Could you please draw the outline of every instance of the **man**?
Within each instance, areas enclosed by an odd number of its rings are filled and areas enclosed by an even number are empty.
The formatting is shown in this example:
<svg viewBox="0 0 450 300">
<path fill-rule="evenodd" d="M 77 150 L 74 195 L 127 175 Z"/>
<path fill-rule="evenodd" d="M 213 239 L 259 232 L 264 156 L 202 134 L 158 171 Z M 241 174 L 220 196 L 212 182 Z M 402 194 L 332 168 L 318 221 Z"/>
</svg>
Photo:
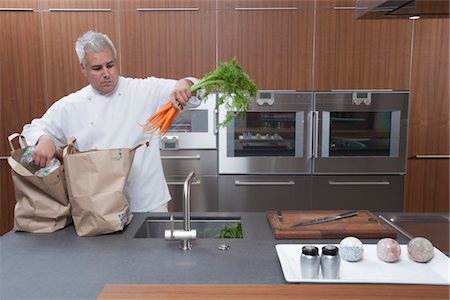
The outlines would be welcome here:
<svg viewBox="0 0 450 300">
<path fill-rule="evenodd" d="M 145 133 L 141 125 L 169 100 L 179 110 L 189 102 L 198 105 L 200 100 L 191 97 L 190 87 L 196 79 L 186 78 L 177 81 L 152 77 L 141 79 L 120 77 L 116 59 L 116 50 L 110 39 L 102 33 L 89 31 L 77 39 L 75 49 L 79 59 L 82 72 L 89 82 L 87 86 L 76 92 L 64 97 L 53 104 L 43 116 L 24 126 L 22 134 L 29 145 L 35 145 L 33 156 L 35 164 L 44 168 L 56 154 L 56 147 L 64 147 L 71 136 L 77 137 L 77 145 L 80 151 L 95 149 L 130 148 L 145 140 L 150 140 L 150 146 L 139 149 L 136 153 L 125 190 L 132 212 L 166 212 L 170 196 L 164 176 L 160 158 L 158 137 Z"/>
</svg>

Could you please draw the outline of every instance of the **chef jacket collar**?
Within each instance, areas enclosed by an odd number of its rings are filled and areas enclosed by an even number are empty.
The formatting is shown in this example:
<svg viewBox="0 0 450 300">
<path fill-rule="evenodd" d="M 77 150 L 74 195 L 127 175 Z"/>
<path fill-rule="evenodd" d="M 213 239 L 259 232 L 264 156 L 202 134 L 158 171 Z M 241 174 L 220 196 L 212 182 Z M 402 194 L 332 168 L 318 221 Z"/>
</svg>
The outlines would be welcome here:
<svg viewBox="0 0 450 300">
<path fill-rule="evenodd" d="M 101 93 L 97 90 L 90 84 L 89 87 L 90 94 L 93 95 L 103 96 L 108 98 L 114 96 L 119 91 L 119 87 L 121 84 L 122 78 L 123 77 L 119 76 L 117 84 L 114 90 L 107 94 L 103 94 Z"/>
</svg>

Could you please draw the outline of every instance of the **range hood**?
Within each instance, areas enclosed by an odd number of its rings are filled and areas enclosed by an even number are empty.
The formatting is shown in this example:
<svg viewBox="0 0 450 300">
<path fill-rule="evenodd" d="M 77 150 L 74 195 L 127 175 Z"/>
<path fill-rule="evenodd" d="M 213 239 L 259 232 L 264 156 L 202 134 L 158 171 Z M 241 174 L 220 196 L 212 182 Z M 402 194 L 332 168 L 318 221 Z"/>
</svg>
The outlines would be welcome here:
<svg viewBox="0 0 450 300">
<path fill-rule="evenodd" d="M 419 16 L 422 18 L 449 18 L 449 4 L 450 0 L 356 0 L 356 11 L 355 16 L 357 19 L 398 18 L 408 18 L 412 16 Z"/>
</svg>

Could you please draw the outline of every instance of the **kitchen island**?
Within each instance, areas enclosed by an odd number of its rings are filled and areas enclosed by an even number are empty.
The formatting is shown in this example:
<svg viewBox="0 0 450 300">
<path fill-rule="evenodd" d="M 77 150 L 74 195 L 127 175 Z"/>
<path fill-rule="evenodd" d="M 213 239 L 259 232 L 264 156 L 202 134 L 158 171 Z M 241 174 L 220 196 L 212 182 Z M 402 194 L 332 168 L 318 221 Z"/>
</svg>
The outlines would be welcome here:
<svg viewBox="0 0 450 300">
<path fill-rule="evenodd" d="M 241 216 L 244 239 L 198 239 L 194 241 L 192 251 L 183 251 L 179 249 L 179 242 L 168 242 L 163 239 L 149 238 L 133 238 L 147 216 L 168 216 L 163 214 L 135 214 L 134 219 L 123 232 L 93 237 L 78 237 L 72 225 L 55 233 L 45 234 L 34 234 L 12 231 L 0 238 L 1 261 L 0 276 L 0 299 L 96 299 L 108 284 L 106 291 L 113 292 L 116 288 L 134 291 L 139 290 L 132 285 L 146 285 L 144 287 L 166 288 L 168 284 L 178 287 L 188 284 L 196 285 L 244 285 L 248 288 L 257 285 L 274 285 L 291 289 L 290 285 L 300 287 L 304 284 L 286 284 L 275 248 L 276 244 L 311 243 L 319 244 L 330 243 L 339 243 L 340 240 L 277 240 L 273 238 L 270 226 L 264 213 L 193 213 L 192 216 Z M 394 295 L 401 295 L 402 290 L 423 299 L 448 299 L 448 286 L 415 286 L 402 285 L 400 289 L 390 288 Z M 325 285 L 337 288 L 335 293 L 344 293 L 346 284 Z M 218 246 L 225 243 L 231 247 L 228 251 L 219 250 Z M 407 243 L 407 239 L 399 234 L 397 240 L 401 243 Z M 364 240 L 363 243 L 375 243 L 379 240 Z M 319 297 L 321 288 L 316 288 L 312 285 Z M 369 285 L 381 292 L 378 285 Z M 363 288 L 368 285 L 359 285 Z"/>
</svg>

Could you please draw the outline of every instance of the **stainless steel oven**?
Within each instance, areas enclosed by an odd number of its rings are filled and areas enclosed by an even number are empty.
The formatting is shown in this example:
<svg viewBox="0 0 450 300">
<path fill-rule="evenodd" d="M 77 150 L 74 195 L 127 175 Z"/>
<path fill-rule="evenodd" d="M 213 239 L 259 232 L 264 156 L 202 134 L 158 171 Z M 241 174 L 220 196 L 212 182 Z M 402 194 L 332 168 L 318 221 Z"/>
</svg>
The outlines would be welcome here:
<svg viewBox="0 0 450 300">
<path fill-rule="evenodd" d="M 259 91 L 257 98 L 252 102 L 250 110 L 245 113 L 239 113 L 231 123 L 225 128 L 219 128 L 219 174 L 293 174 L 310 173 L 311 169 L 311 113 L 313 106 L 313 92 L 279 91 Z M 226 109 L 222 105 L 219 109 L 219 121 L 223 120 L 226 114 Z"/>
<path fill-rule="evenodd" d="M 406 170 L 408 108 L 409 92 L 360 91 L 334 91 L 332 92 L 315 92 L 315 108 L 313 114 L 313 173 L 318 174 L 404 174 Z"/>
<path fill-rule="evenodd" d="M 160 140 L 160 148 L 164 150 L 193 149 L 217 149 L 216 126 L 216 115 L 215 111 L 216 95 L 212 94 L 196 108 L 185 109 L 179 113 L 166 135 L 162 136 Z"/>
<path fill-rule="evenodd" d="M 249 112 L 240 114 L 225 128 L 219 128 L 219 205 L 219 210 L 249 210 L 262 211 L 275 208 L 292 209 L 318 208 L 349 209 L 372 209 L 376 207 L 378 211 L 401 211 L 403 206 L 403 190 L 407 148 L 408 92 L 378 91 L 334 91 L 326 92 L 260 91 Z M 219 107 L 219 121 L 223 120 L 227 111 Z"/>
</svg>

